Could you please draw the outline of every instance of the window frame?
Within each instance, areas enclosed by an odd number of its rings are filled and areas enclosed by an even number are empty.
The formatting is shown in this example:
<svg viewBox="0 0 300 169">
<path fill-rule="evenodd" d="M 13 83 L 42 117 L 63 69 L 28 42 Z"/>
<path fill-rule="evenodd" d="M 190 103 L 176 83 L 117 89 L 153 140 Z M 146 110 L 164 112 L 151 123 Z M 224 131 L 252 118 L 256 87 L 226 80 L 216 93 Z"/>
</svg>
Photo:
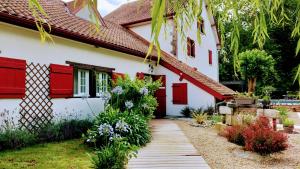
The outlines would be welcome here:
<svg viewBox="0 0 300 169">
<path fill-rule="evenodd" d="M 90 84 L 89 80 L 90 76 L 89 70 L 76 68 L 75 67 L 74 71 L 74 97 L 90 97 L 89 88 L 90 88 Z M 82 81 L 81 77 L 83 72 L 85 73 L 85 85 L 84 83 L 85 88 L 85 92 L 82 92 L 82 86 L 81 81 L 82 83 L 81 79 Z M 77 80 L 75 77 L 77 74 Z M 75 89 L 77 86 L 77 90 L 76 90 Z M 76 91 L 78 92 L 76 93 L 75 93 L 75 91 Z M 77 73 L 75 73 L 76 72 L 77 70 Z M 76 83 L 77 81 L 77 85 Z"/>
<path fill-rule="evenodd" d="M 109 86 L 109 79 L 111 79 L 109 78 L 109 74 L 105 72 L 95 72 L 95 78 L 96 78 L 96 86 L 95 87 L 96 87 L 96 97 L 100 97 L 102 92 L 108 92 L 110 86 Z M 103 80 L 103 77 L 105 77 L 105 79 Z M 100 81 L 102 81 L 101 83 L 103 84 L 100 84 Z M 105 90 L 103 90 L 103 88 L 105 88 Z M 102 83 L 104 81 L 105 83 Z M 105 84 L 105 87 L 104 84 Z M 101 78 L 101 80 L 100 79 Z M 104 75 L 105 75 L 105 76 Z M 101 89 L 102 88 L 102 89 Z"/>
<path fill-rule="evenodd" d="M 193 40 L 189 37 L 187 39 L 187 55 L 191 57 L 194 57 L 195 59 L 195 41 Z"/>
<path fill-rule="evenodd" d="M 205 32 L 205 23 L 203 19 L 199 20 L 197 22 L 197 30 L 203 35 L 207 34 Z"/>
<path fill-rule="evenodd" d="M 213 54 L 212 50 L 208 50 L 208 61 L 209 65 L 213 65 Z"/>
</svg>

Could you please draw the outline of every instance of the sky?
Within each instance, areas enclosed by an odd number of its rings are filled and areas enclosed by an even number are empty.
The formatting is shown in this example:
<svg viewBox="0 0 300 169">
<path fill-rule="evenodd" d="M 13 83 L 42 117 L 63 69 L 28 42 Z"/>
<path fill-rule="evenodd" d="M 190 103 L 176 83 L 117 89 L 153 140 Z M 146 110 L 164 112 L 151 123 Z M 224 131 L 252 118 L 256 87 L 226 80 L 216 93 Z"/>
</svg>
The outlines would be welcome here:
<svg viewBox="0 0 300 169">
<path fill-rule="evenodd" d="M 132 1 L 134 0 L 98 0 L 98 9 L 100 12 L 100 13 L 103 17 L 112 11 L 117 8 L 121 5 L 128 2 Z M 67 2 L 70 1 L 72 0 L 70 0 L 63 0 Z"/>
</svg>

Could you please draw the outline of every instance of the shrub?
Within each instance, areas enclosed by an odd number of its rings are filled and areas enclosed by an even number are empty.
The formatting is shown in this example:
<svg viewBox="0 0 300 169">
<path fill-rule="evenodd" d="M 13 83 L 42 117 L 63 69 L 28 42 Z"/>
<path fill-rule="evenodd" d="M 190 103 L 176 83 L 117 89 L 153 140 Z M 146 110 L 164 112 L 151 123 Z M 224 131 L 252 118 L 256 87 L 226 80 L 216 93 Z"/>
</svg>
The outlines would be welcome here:
<svg viewBox="0 0 300 169">
<path fill-rule="evenodd" d="M 279 111 L 279 113 L 280 118 L 283 122 L 288 116 L 288 108 L 284 107 L 279 107 L 275 109 Z"/>
<path fill-rule="evenodd" d="M 215 109 L 214 106 L 208 106 L 207 108 L 203 110 L 204 114 L 205 112 L 206 114 L 211 116 L 212 115 L 215 113 Z"/>
<path fill-rule="evenodd" d="M 99 169 L 124 169 L 129 159 L 136 156 L 136 147 L 131 146 L 131 145 L 126 142 L 122 141 L 115 141 L 108 145 L 95 152 L 96 155 L 92 157 L 92 160 L 94 164 L 94 168 Z"/>
<path fill-rule="evenodd" d="M 116 109 L 118 109 L 122 112 L 126 110 L 132 110 L 139 113 L 144 114 L 147 118 L 152 118 L 153 114 L 153 113 L 156 109 L 158 105 L 156 98 L 154 96 L 156 90 L 158 90 L 161 85 L 161 81 L 154 81 L 150 78 L 145 77 L 145 80 L 138 80 L 140 79 L 131 80 L 127 75 L 125 79 L 123 79 L 119 78 L 115 84 L 114 82 L 114 87 L 111 92 L 111 98 L 110 102 L 112 107 Z"/>
<path fill-rule="evenodd" d="M 193 113 L 193 117 L 198 124 L 204 124 L 208 117 L 207 114 L 199 114 Z"/>
<path fill-rule="evenodd" d="M 20 129 L 16 129 L 8 128 L 9 129 L 5 129 L 1 132 L 0 133 L 0 152 L 1 150 L 14 149 L 19 149 L 23 147 L 29 146 L 37 143 L 38 140 L 36 135 L 26 131 Z"/>
<path fill-rule="evenodd" d="M 121 137 L 126 141 L 133 145 L 140 146 L 144 145 L 150 141 L 151 137 L 150 128 L 149 130 L 147 118 L 139 114 L 138 112 L 130 111 L 121 112 L 117 109 L 111 107 L 107 107 L 105 111 L 99 114 L 92 128 L 88 132 L 85 137 L 88 143 L 93 143 L 89 145 L 94 145 L 98 148 L 109 144 L 113 137 Z M 107 128 L 106 133 L 99 132 L 100 126 Z M 125 130 L 119 130 L 117 129 L 120 123 L 122 123 L 122 126 L 126 128 Z"/>
<path fill-rule="evenodd" d="M 92 127 L 93 123 L 89 120 L 77 120 L 73 119 L 71 120 L 63 120 L 56 123 L 54 123 L 50 124 L 43 128 L 38 132 L 38 137 L 41 142 L 46 142 L 59 141 L 71 139 L 79 138 L 81 137 L 83 133 L 86 133 L 88 129 Z"/>
<path fill-rule="evenodd" d="M 213 123 L 216 123 L 223 122 L 224 116 L 220 115 L 213 115 L 209 117 L 211 118 L 209 119 L 211 119 Z"/>
<path fill-rule="evenodd" d="M 294 126 L 294 121 L 290 119 L 286 118 L 283 122 L 283 126 L 285 127 L 289 127 Z"/>
<path fill-rule="evenodd" d="M 184 107 L 180 112 L 184 117 L 191 117 L 193 112 L 196 111 L 194 109 L 188 106 Z"/>
<path fill-rule="evenodd" d="M 245 140 L 243 134 L 243 133 L 245 129 L 245 127 L 241 125 L 237 125 L 233 126 L 230 126 L 226 128 L 225 128 L 223 136 L 224 135 L 227 139 L 228 141 L 234 143 L 238 145 L 244 146 L 245 144 Z"/>
<path fill-rule="evenodd" d="M 245 139 L 245 149 L 247 150 L 256 152 L 262 155 L 265 155 L 285 150 L 288 146 L 287 141 L 287 136 L 283 133 L 278 132 L 274 131 L 270 125 L 268 118 L 264 117 L 265 116 L 260 116 L 256 121 L 256 122 L 252 124 L 244 130 L 243 136 Z"/>
</svg>

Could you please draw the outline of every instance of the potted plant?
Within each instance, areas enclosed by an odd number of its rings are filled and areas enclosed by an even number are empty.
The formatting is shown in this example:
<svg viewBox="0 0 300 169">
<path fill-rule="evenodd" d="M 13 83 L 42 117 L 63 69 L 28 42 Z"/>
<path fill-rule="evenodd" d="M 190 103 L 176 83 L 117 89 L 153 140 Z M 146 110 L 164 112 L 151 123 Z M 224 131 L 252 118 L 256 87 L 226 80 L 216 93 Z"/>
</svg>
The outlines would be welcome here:
<svg viewBox="0 0 300 169">
<path fill-rule="evenodd" d="M 286 118 L 283 122 L 284 131 L 287 133 L 293 133 L 294 127 L 294 121 L 288 118 Z"/>
<path fill-rule="evenodd" d="M 279 123 L 282 124 L 284 120 L 288 117 L 288 108 L 284 107 L 279 107 L 275 109 L 279 111 Z"/>
<path fill-rule="evenodd" d="M 271 97 L 267 95 L 263 97 L 262 101 L 263 109 L 267 109 L 270 108 L 271 98 Z"/>
</svg>

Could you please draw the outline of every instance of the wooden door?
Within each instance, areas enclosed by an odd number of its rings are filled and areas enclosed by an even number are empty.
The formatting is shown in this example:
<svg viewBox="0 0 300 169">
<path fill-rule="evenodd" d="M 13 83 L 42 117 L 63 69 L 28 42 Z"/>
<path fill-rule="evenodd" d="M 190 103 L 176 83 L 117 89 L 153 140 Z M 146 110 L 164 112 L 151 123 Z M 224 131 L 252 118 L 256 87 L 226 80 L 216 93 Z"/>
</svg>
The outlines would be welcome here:
<svg viewBox="0 0 300 169">
<path fill-rule="evenodd" d="M 162 83 L 162 86 L 156 91 L 155 96 L 158 102 L 158 106 L 155 112 L 154 111 L 154 116 L 157 118 L 162 118 L 166 116 L 166 76 L 164 75 L 152 75 L 153 80 L 157 80 L 161 79 Z"/>
</svg>

